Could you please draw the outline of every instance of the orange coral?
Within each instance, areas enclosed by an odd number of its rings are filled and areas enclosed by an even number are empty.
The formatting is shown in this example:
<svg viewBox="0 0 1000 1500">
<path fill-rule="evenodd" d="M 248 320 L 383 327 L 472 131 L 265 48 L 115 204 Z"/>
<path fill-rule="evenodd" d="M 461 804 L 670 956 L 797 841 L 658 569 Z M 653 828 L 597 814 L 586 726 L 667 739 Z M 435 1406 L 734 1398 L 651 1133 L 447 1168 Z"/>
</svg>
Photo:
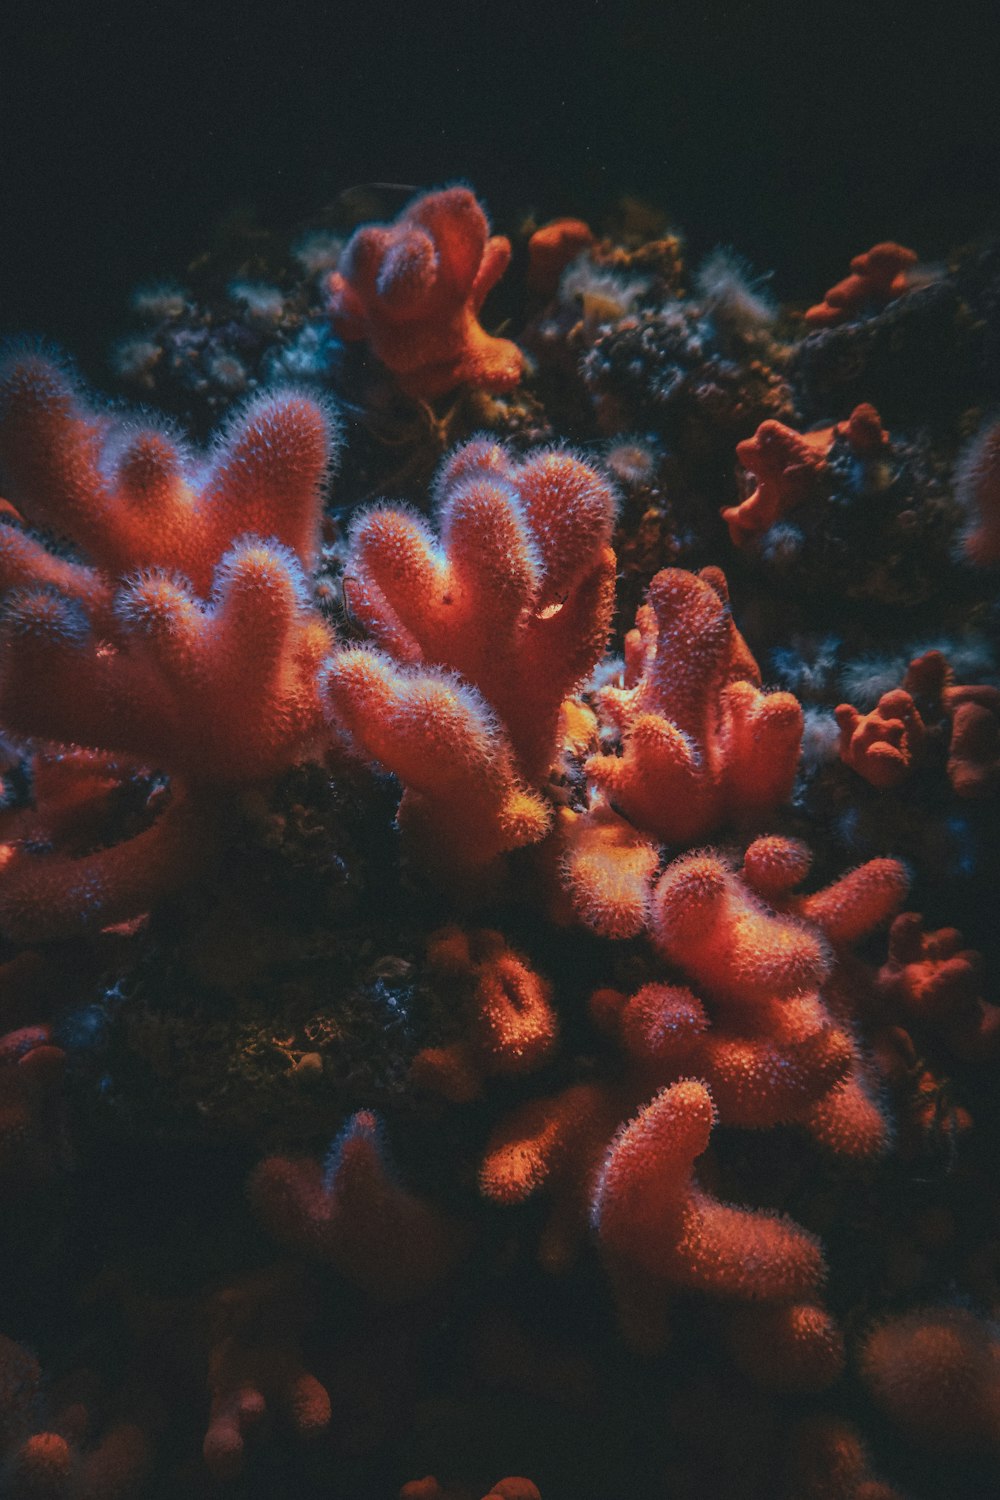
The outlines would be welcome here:
<svg viewBox="0 0 1000 1500">
<path fill-rule="evenodd" d="M 473 1500 L 472 1492 L 466 1489 L 443 1486 L 432 1475 L 404 1484 L 399 1493 L 399 1500 Z M 532 1481 L 521 1477 L 510 1476 L 497 1481 L 481 1500 L 541 1500 L 541 1494 Z"/>
<path fill-rule="evenodd" d="M 572 1258 L 583 1234 L 594 1182 L 609 1140 L 628 1107 L 627 1098 L 611 1084 L 574 1084 L 554 1097 L 530 1100 L 514 1109 L 495 1129 L 489 1140 L 479 1176 L 480 1190 L 488 1200 L 505 1205 L 520 1204 L 543 1192 L 552 1199 L 552 1208 L 543 1234 L 540 1255 L 548 1269 L 562 1269 Z"/>
<path fill-rule="evenodd" d="M 804 320 L 812 327 L 819 328 L 838 324 L 863 311 L 867 304 L 882 306 L 905 292 L 909 283 L 908 273 L 918 260 L 915 252 L 894 242 L 880 242 L 851 260 L 851 274 L 828 290 L 822 302 L 807 309 Z"/>
<path fill-rule="evenodd" d="M 599 696 L 600 711 L 623 735 L 622 755 L 595 755 L 586 762 L 586 774 L 636 827 L 668 843 L 691 843 L 734 816 L 771 810 L 788 797 L 795 776 L 802 730 L 802 709 L 789 693 L 762 693 L 758 668 L 731 618 L 724 576 L 711 567 L 698 575 L 668 568 L 655 576 L 626 646 L 626 687 L 604 689 Z"/>
<path fill-rule="evenodd" d="M 604 649 L 614 603 L 614 555 L 608 546 L 614 514 L 614 495 L 597 473 L 566 450 L 544 450 L 519 464 L 500 444 L 479 438 L 457 449 L 442 467 L 435 489 L 440 544 L 420 517 L 399 509 L 379 508 L 366 512 L 354 528 L 347 574 L 352 610 L 384 649 L 401 661 L 452 669 L 478 690 L 503 723 L 523 775 L 530 781 L 543 780 L 555 756 L 562 702 L 592 669 Z"/>
<path fill-rule="evenodd" d="M 645 1343 L 662 1320 L 665 1301 L 671 1290 L 688 1288 L 743 1300 L 784 1302 L 813 1294 L 822 1279 L 825 1269 L 818 1241 L 787 1219 L 723 1204 L 700 1187 L 693 1177 L 693 1161 L 706 1150 L 715 1115 L 710 1093 L 702 1082 L 687 1079 L 664 1090 L 614 1139 L 598 1179 L 593 1202 L 593 1222 L 625 1329 Z"/>
<path fill-rule="evenodd" d="M 793 1302 L 739 1308 L 730 1315 L 726 1334 L 737 1366 L 755 1383 L 777 1391 L 814 1393 L 825 1389 L 841 1376 L 845 1362 L 844 1340 L 830 1313 L 813 1302 Z"/>
<path fill-rule="evenodd" d="M 768 530 L 788 512 L 816 493 L 818 480 L 824 471 L 832 428 L 801 435 L 776 420 L 769 419 L 760 424 L 753 436 L 740 442 L 736 449 L 737 459 L 758 481 L 756 489 L 737 506 L 723 508 L 720 513 L 727 525 L 733 545 L 741 546 L 749 539 Z"/>
<path fill-rule="evenodd" d="M 737 460 L 759 481 L 751 493 L 736 506 L 723 508 L 719 513 L 728 526 L 731 542 L 740 548 L 769 529 L 791 511 L 819 493 L 830 450 L 837 440 L 844 440 L 857 460 L 870 465 L 887 447 L 889 439 L 876 409 L 866 402 L 854 408 L 847 421 L 801 434 L 771 418 L 760 424 L 753 436 L 736 445 Z"/>
<path fill-rule="evenodd" d="M 874 1477 L 867 1452 L 856 1430 L 840 1418 L 820 1414 L 802 1418 L 793 1429 L 787 1457 L 787 1488 L 782 1492 L 786 1500 L 905 1500 L 899 1491 Z"/>
<path fill-rule="evenodd" d="M 953 671 L 940 651 L 930 651 L 910 663 L 902 687 L 883 695 L 872 714 L 862 715 L 849 705 L 840 705 L 835 712 L 841 730 L 840 757 L 873 785 L 884 789 L 899 785 L 926 754 L 929 742 L 947 738 L 946 771 L 954 792 L 965 799 L 991 795 L 1000 785 L 1000 689 L 991 685 L 955 685 Z"/>
<path fill-rule="evenodd" d="M 335 724 L 348 730 L 357 749 L 395 773 L 405 786 L 397 820 L 419 858 L 443 882 L 490 881 L 502 853 L 539 841 L 549 829 L 552 814 L 544 801 L 518 778 L 506 738 L 478 694 L 455 675 L 400 668 L 388 657 L 367 648 L 339 651 L 324 668 L 321 687 Z"/>
<path fill-rule="evenodd" d="M 133 1379 L 109 1407 L 95 1380 L 84 1370 L 59 1380 L 46 1393 L 44 1418 L 41 1413 L 42 1376 L 35 1357 L 9 1339 L 0 1337 L 0 1451 L 4 1468 L 4 1494 L 11 1500 L 122 1500 L 140 1494 L 150 1476 L 157 1437 L 164 1422 L 163 1408 L 141 1379 Z"/>
<path fill-rule="evenodd" d="M 656 870 L 659 856 L 655 844 L 614 811 L 598 796 L 583 813 L 561 808 L 557 816 L 558 886 L 549 910 L 556 920 L 575 918 L 606 938 L 619 939 L 636 936 L 645 928 L 649 881 Z M 560 909 L 565 902 L 569 910 Z"/>
<path fill-rule="evenodd" d="M 486 216 L 471 190 L 455 187 L 417 197 L 391 225 L 366 225 L 354 232 L 329 283 L 331 316 L 336 333 L 348 340 L 365 340 L 408 395 L 430 400 L 463 384 L 500 392 L 518 384 L 525 360 L 514 343 L 489 335 L 477 320 L 482 304 L 509 264 L 511 246 L 505 237 L 490 235 Z"/>
<path fill-rule="evenodd" d="M 0 1197 L 35 1191 L 65 1153 L 60 1093 L 65 1063 L 65 1052 L 53 1043 L 49 1026 L 26 1026 L 0 1036 Z"/>
<path fill-rule="evenodd" d="M 840 732 L 840 759 L 874 786 L 884 789 L 898 786 L 909 774 L 924 742 L 924 725 L 911 695 L 902 688 L 883 694 L 874 710 L 864 716 L 849 704 L 838 705 L 834 713 Z"/>
<path fill-rule="evenodd" d="M 896 917 L 890 930 L 888 959 L 879 971 L 877 985 L 879 995 L 906 1023 L 917 1022 L 940 1031 L 954 1054 L 966 1060 L 981 1060 L 995 1055 L 1000 1045 L 1000 1007 L 984 1002 L 981 993 L 982 962 L 979 953 L 962 947 L 962 934 L 951 927 L 925 933 L 921 916 L 908 911 Z"/>
<path fill-rule="evenodd" d="M 179 782 L 168 816 L 132 841 L 75 858 L 59 852 L 35 853 L 21 836 L 5 847 L 1 902 L 10 932 L 28 938 L 57 936 L 131 916 L 193 873 L 209 839 L 196 830 L 205 820 L 205 787 L 251 782 L 285 770 L 327 737 L 316 674 L 333 641 L 310 603 L 305 572 L 315 561 L 330 436 L 323 413 L 312 401 L 293 393 L 259 398 L 233 423 L 205 474 L 196 481 L 191 460 L 167 433 L 96 415 L 87 408 L 61 369 L 36 355 L 10 359 L 0 372 L 0 457 L 25 520 L 70 541 L 89 561 L 69 562 L 11 523 L 0 527 L 0 586 L 5 594 L 0 629 L 8 646 L 0 682 L 0 719 L 17 734 L 117 756 L 119 778 L 142 766 L 171 773 Z M 93 783 L 93 759 L 73 754 L 58 796 L 81 799 Z"/>
<path fill-rule="evenodd" d="M 809 852 L 797 841 L 769 836 L 750 845 L 740 875 L 713 853 L 687 855 L 670 865 L 656 886 L 650 904 L 650 934 L 659 951 L 704 989 L 706 1000 L 721 1008 L 725 1024 L 703 1044 L 734 1123 L 767 1124 L 782 1118 L 799 1121 L 826 1148 L 840 1155 L 865 1158 L 885 1148 L 888 1127 L 875 1101 L 867 1066 L 853 1037 L 852 987 L 841 978 L 838 952 L 895 914 L 908 887 L 905 868 L 894 860 L 873 860 L 811 896 L 797 897 L 791 892 L 808 871 Z"/>
<path fill-rule="evenodd" d="M 459 1003 L 468 1015 L 468 1034 L 448 1046 L 422 1049 L 413 1060 L 411 1075 L 415 1081 L 455 1101 L 465 1101 L 478 1095 L 483 1076 L 507 1076 L 533 1071 L 547 1057 L 556 1041 L 558 1022 L 551 1004 L 551 986 L 534 970 L 526 959 L 510 948 L 501 933 L 484 929 L 469 933 L 450 926 L 428 938 L 428 962 L 440 988 L 450 983 L 459 990 Z"/>
<path fill-rule="evenodd" d="M 529 266 L 527 276 L 527 284 L 530 291 L 539 296 L 551 297 L 557 289 L 562 272 L 574 260 L 594 243 L 594 234 L 584 221 L 571 218 L 560 218 L 543 225 L 532 234 L 528 243 Z"/>
</svg>

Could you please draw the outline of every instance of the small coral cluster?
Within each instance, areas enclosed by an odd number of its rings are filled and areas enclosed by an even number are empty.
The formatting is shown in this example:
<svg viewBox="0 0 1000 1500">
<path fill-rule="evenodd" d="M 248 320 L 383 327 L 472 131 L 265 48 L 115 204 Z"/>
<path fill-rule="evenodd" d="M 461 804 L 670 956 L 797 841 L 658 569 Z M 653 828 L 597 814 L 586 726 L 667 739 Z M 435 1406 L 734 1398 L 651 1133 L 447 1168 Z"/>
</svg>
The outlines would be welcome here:
<svg viewBox="0 0 1000 1500">
<path fill-rule="evenodd" d="M 929 273 L 904 246 L 876 244 L 808 311 L 780 310 L 729 251 L 712 255 L 686 288 L 680 240 L 632 203 L 605 234 L 571 218 L 496 237 L 471 190 L 448 187 L 310 259 L 310 292 L 231 291 L 255 327 L 254 368 L 302 378 L 251 397 L 203 454 L 165 424 L 100 409 L 56 360 L 20 349 L 0 366 L 0 770 L 0 1191 L 6 1290 L 0 1300 L 0 1486 L 16 1500 L 349 1494 L 379 1500 L 528 1500 L 658 1494 L 761 1500 L 959 1500 L 988 1493 L 1000 1443 L 1000 1231 L 995 1200 L 997 1058 L 996 935 L 975 898 L 999 880 L 1000 689 L 995 680 L 996 443 L 983 350 L 1000 289 L 986 252 Z M 147 390 L 186 326 L 235 341 L 238 330 L 184 299 L 161 317 Z M 967 403 L 928 410 L 926 373 L 905 352 L 932 328 Z M 500 336 L 487 298 L 505 272 L 519 339 Z M 908 608 L 917 600 L 934 618 L 919 640 Z"/>
</svg>

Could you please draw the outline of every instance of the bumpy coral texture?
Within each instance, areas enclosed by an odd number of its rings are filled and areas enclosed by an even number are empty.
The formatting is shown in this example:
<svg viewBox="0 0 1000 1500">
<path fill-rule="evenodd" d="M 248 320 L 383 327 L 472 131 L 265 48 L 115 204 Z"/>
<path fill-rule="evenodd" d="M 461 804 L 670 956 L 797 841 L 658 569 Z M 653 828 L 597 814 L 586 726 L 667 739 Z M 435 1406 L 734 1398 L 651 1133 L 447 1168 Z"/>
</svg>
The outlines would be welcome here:
<svg viewBox="0 0 1000 1500">
<path fill-rule="evenodd" d="M 906 1024 L 941 1034 L 953 1054 L 968 1061 L 985 1061 L 1000 1053 L 1000 1007 L 983 999 L 982 957 L 975 951 L 964 947 L 961 933 L 952 927 L 926 932 L 918 913 L 905 912 L 896 917 L 890 930 L 888 959 L 878 972 L 877 989 L 882 1002 Z"/>
<path fill-rule="evenodd" d="M 62 369 L 37 355 L 10 359 L 0 372 L 0 455 L 6 492 L 18 511 L 0 533 L 0 584 L 4 598 L 0 628 L 7 646 L 0 685 L 0 719 L 9 731 L 69 748 L 114 753 L 123 765 L 168 772 L 176 779 L 174 808 L 136 840 L 80 859 L 26 856 L 20 843 L 5 846 L 6 925 L 25 936 L 46 935 L 37 916 L 50 902 L 52 930 L 118 920 L 191 872 L 198 845 L 183 794 L 270 777 L 305 756 L 326 734 L 316 672 L 331 646 L 330 634 L 310 604 L 307 575 L 317 556 L 323 482 L 330 458 L 329 425 L 317 404 L 293 392 L 258 398 L 235 420 L 202 470 L 166 431 L 103 416 L 89 410 Z"/>
<path fill-rule="evenodd" d="M 757 1127 L 790 1120 L 801 1124 L 829 1151 L 861 1159 L 885 1149 L 888 1128 L 874 1096 L 872 1079 L 854 1036 L 849 987 L 840 980 L 840 951 L 895 914 L 907 888 L 907 871 L 895 860 L 874 860 L 813 895 L 798 898 L 791 893 L 809 870 L 809 852 L 794 840 L 767 836 L 749 846 L 739 875 L 714 853 L 685 855 L 668 868 L 654 889 L 650 909 L 651 938 L 660 953 L 697 984 L 719 1022 L 698 1049 L 707 1077 L 714 1083 L 726 1122 Z"/>
<path fill-rule="evenodd" d="M 625 687 L 604 689 L 599 696 L 600 712 L 622 733 L 623 753 L 594 756 L 586 763 L 586 774 L 634 825 L 666 843 L 687 845 L 733 818 L 772 810 L 788 797 L 795 776 L 802 731 L 802 710 L 792 694 L 761 692 L 759 670 L 731 616 L 724 576 L 710 567 L 697 575 L 668 568 L 655 577 L 626 642 Z"/>
<path fill-rule="evenodd" d="M 787 1301 L 816 1291 L 825 1270 L 819 1243 L 789 1220 L 725 1205 L 701 1188 L 693 1177 L 693 1161 L 706 1150 L 715 1114 L 710 1093 L 702 1082 L 688 1079 L 663 1090 L 614 1140 L 597 1183 L 593 1203 L 593 1221 L 602 1254 L 609 1268 L 623 1324 L 635 1332 L 662 1319 L 662 1299 L 669 1288 L 687 1288 L 738 1299 Z"/>
<path fill-rule="evenodd" d="M 471 190 L 457 187 L 420 196 L 390 225 L 366 225 L 354 232 L 330 281 L 330 311 L 335 330 L 347 340 L 365 340 L 408 395 L 430 400 L 464 384 L 500 392 L 519 383 L 524 357 L 513 342 L 489 335 L 477 319 L 483 302 L 509 265 L 511 244 L 502 236 L 490 236 L 486 216 Z"/>
<path fill-rule="evenodd" d="M 406 788 L 399 819 L 432 865 L 480 871 L 505 850 L 536 841 L 548 828 L 551 814 L 532 788 L 542 782 L 556 755 L 561 704 L 600 659 L 614 602 L 614 555 L 608 544 L 614 509 L 613 494 L 593 470 L 566 451 L 544 451 L 519 464 L 498 444 L 478 438 L 459 449 L 447 460 L 436 485 L 440 542 L 421 518 L 400 509 L 379 508 L 364 514 L 353 531 L 346 581 L 352 609 L 382 650 L 355 649 L 335 655 L 325 676 L 325 692 L 331 711 L 349 730 L 358 749 L 395 771 Z"/>
<path fill-rule="evenodd" d="M 431 935 L 428 941 L 428 959 L 434 985 L 450 1008 L 463 1014 L 463 1035 L 444 1046 L 422 1048 L 414 1059 L 410 1073 L 415 1083 L 455 1102 L 466 1102 L 481 1093 L 484 1078 L 516 1076 L 536 1070 L 551 1053 L 557 1040 L 558 1020 L 552 1005 L 552 988 L 523 956 L 510 947 L 501 933 L 488 930 L 466 932 L 454 925 Z"/>
</svg>

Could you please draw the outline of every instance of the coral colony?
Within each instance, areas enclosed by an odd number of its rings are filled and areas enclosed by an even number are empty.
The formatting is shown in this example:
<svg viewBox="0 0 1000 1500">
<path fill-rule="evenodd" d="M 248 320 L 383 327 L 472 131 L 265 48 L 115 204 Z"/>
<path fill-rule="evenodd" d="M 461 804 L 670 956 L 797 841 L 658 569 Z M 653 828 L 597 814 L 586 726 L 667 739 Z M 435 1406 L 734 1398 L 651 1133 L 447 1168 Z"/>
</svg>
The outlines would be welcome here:
<svg viewBox="0 0 1000 1500">
<path fill-rule="evenodd" d="M 0 1360 L 0 1489 L 14 1500 L 325 1496 L 361 1500 L 953 1500 L 995 1493 L 1000 1463 L 1000 950 L 989 908 L 999 879 L 1000 251 L 976 245 L 935 267 L 893 242 L 874 245 L 811 307 L 782 308 L 729 250 L 688 273 L 679 239 L 632 202 L 601 233 L 572 218 L 494 236 L 472 191 L 451 186 L 341 240 L 315 231 L 285 262 L 234 266 L 227 291 L 167 286 L 136 297 L 139 331 L 115 350 L 118 378 L 148 403 L 142 415 L 88 395 L 63 359 L 35 345 L 10 348 L 0 367 L 0 752 L 0 1192 L 4 1274 Z"/>
</svg>

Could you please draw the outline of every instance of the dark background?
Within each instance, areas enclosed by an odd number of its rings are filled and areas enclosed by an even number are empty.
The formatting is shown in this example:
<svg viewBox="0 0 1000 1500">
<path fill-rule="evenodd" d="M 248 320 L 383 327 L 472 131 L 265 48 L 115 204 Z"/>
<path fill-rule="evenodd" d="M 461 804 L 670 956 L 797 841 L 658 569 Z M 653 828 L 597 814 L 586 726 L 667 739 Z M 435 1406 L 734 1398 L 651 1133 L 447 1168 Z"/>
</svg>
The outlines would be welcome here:
<svg viewBox="0 0 1000 1500">
<path fill-rule="evenodd" d="M 596 219 L 626 189 L 665 208 L 696 254 L 719 242 L 733 244 L 761 270 L 774 269 L 778 295 L 811 297 L 844 272 L 849 256 L 879 238 L 899 238 L 930 259 L 996 223 L 1000 175 L 1000 20 L 994 0 L 963 0 L 917 9 L 881 0 L 859 3 L 579 0 L 574 4 L 470 2 L 449 10 L 415 0 L 180 5 L 149 0 L 83 0 L 76 6 L 5 0 L 0 17 L 0 330 L 44 333 L 91 362 L 124 322 L 128 293 L 138 281 L 180 273 L 226 211 L 250 209 L 266 225 L 287 230 L 351 185 L 382 181 L 429 187 L 462 177 L 476 187 L 501 229 L 531 208 L 544 217 L 569 210 Z"/>
</svg>

